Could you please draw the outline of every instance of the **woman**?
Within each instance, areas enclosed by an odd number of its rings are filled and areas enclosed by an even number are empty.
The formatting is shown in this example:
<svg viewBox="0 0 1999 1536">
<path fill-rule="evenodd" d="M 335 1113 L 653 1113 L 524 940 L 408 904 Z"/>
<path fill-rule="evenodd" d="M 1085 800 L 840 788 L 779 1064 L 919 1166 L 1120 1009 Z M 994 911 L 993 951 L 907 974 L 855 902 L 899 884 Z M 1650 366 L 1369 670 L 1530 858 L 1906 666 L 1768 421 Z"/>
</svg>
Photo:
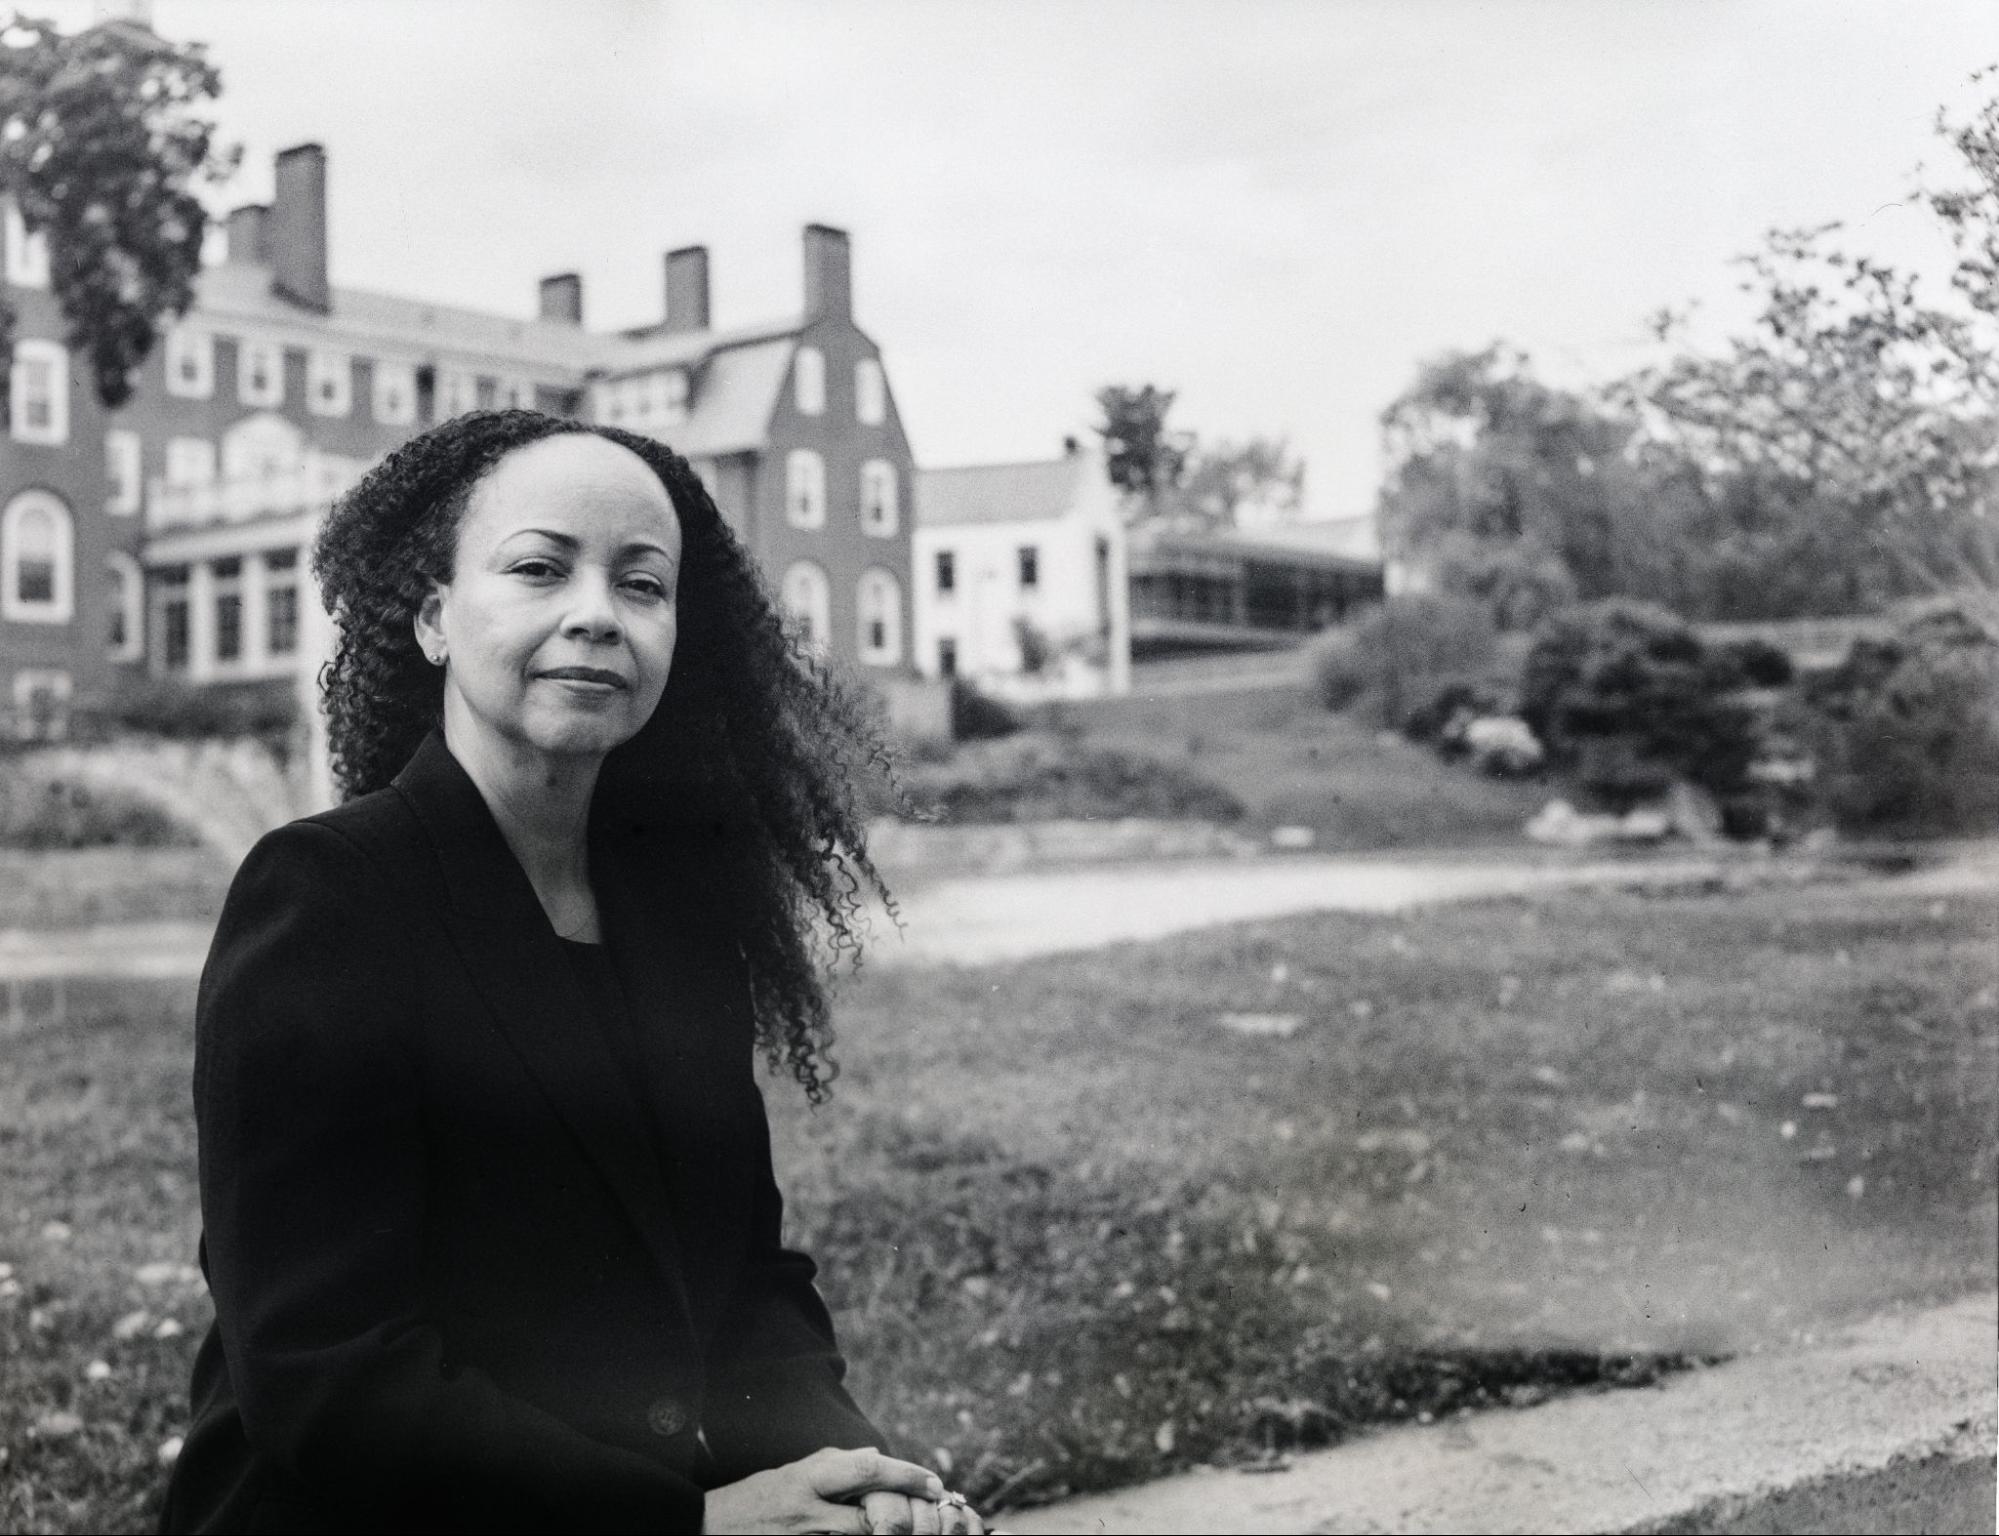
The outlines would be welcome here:
<svg viewBox="0 0 1999 1536">
<path fill-rule="evenodd" d="M 982 1530 L 977 1517 L 923 1468 L 893 1459 L 841 1385 L 844 1367 L 807 1258 L 783 1248 L 755 1050 L 822 1100 L 833 1071 L 810 924 L 851 949 L 861 880 L 881 889 L 863 848 L 847 774 L 880 751 L 862 713 L 834 681 L 798 661 L 751 565 L 685 461 L 649 439 L 522 411 L 472 413 L 415 439 L 371 472 L 328 518 L 315 563 L 339 639 L 324 681 L 333 760 L 347 803 L 265 837 L 235 878 L 201 984 L 195 1074 L 206 1270 L 217 1313 L 193 1370 L 194 1421 L 168 1491 L 168 1530 L 547 1529 L 657 1531 Z"/>
</svg>

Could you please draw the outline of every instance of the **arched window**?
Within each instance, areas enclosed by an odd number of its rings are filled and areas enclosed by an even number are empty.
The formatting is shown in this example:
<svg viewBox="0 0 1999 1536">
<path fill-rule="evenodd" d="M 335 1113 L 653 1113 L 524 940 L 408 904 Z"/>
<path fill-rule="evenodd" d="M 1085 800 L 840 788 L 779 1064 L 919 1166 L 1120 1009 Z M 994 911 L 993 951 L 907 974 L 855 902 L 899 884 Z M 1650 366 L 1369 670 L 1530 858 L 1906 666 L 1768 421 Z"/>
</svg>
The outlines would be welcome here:
<svg viewBox="0 0 1999 1536">
<path fill-rule="evenodd" d="M 902 608 L 900 583 L 892 572 L 875 566 L 861 576 L 858 586 L 858 653 L 863 662 L 875 665 L 895 665 L 902 660 Z"/>
<path fill-rule="evenodd" d="M 823 415 L 826 398 L 826 375 L 824 354 L 818 349 L 810 346 L 801 346 L 796 353 L 794 361 L 794 395 L 796 408 L 802 415 Z"/>
<path fill-rule="evenodd" d="M 112 550 L 105 557 L 108 580 L 107 603 L 107 653 L 113 661 L 132 661 L 143 655 L 143 576 L 138 562 L 127 552 Z"/>
<path fill-rule="evenodd" d="M 792 450 L 787 457 L 786 516 L 791 526 L 803 529 L 816 529 L 824 526 L 826 514 L 825 464 L 821 455 L 811 449 Z"/>
<path fill-rule="evenodd" d="M 823 568 L 811 561 L 797 561 L 787 568 L 781 582 L 781 601 L 786 612 L 794 622 L 799 635 L 810 652 L 824 656 L 831 639 L 830 584 Z"/>
<path fill-rule="evenodd" d="M 861 472 L 861 522 L 864 533 L 877 537 L 893 537 L 898 530 L 899 520 L 898 476 L 894 465 L 890 461 L 877 459 L 864 462 Z"/>
<path fill-rule="evenodd" d="M 861 424 L 880 425 L 886 420 L 886 391 L 884 374 L 879 359 L 867 357 L 857 361 L 855 374 L 857 419 Z"/>
<path fill-rule="evenodd" d="M 31 489 L 15 497 L 0 515 L 0 618 L 25 623 L 68 623 L 73 615 L 73 522 L 66 504 L 49 492 Z"/>
</svg>

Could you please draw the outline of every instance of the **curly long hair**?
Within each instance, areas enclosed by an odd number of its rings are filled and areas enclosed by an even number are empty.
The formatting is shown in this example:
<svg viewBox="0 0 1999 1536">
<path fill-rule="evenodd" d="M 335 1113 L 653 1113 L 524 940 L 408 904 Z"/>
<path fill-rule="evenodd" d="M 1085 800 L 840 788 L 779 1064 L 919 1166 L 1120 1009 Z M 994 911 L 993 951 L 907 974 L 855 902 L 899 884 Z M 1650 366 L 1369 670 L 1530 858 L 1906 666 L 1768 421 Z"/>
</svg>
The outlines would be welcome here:
<svg viewBox="0 0 1999 1536">
<path fill-rule="evenodd" d="M 618 429 L 517 409 L 464 414 L 411 439 L 370 471 L 332 510 L 314 547 L 313 569 L 336 627 L 335 652 L 320 677 L 334 776 L 349 799 L 385 787 L 442 719 L 444 681 L 418 648 L 413 620 L 434 583 L 451 579 L 460 524 L 475 486 L 508 452 L 559 434 L 589 432 L 630 449 L 658 475 L 678 515 L 683 541 L 676 649 L 664 693 L 649 723 L 607 757 L 592 810 L 593 822 L 632 835 L 664 831 L 656 847 L 698 854 L 704 909 L 719 916 L 748 964 L 758 1043 L 775 1071 L 788 1068 L 815 1104 L 823 1101 L 837 1070 L 830 1056 L 833 1032 L 822 974 L 828 961 L 859 958 L 868 894 L 895 913 L 894 902 L 868 854 L 856 783 L 872 774 L 893 781 L 893 766 L 869 701 L 794 643 L 755 565 L 687 461 L 661 443 Z"/>
</svg>

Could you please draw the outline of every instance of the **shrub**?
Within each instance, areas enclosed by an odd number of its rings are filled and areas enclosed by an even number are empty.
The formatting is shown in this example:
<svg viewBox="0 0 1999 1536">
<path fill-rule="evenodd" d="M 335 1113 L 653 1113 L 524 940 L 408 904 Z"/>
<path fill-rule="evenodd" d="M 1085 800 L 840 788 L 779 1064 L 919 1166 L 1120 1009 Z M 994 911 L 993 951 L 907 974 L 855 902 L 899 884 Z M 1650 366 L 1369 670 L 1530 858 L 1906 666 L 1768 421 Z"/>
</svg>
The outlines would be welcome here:
<svg viewBox="0 0 1999 1536">
<path fill-rule="evenodd" d="M 1684 620 L 1656 605 L 1625 599 L 1613 599 L 1572 608 L 1544 627 L 1529 652 L 1522 674 L 1520 713 L 1556 764 L 1573 769 L 1583 787 L 1620 810 L 1663 791 L 1676 779 L 1689 779 L 1723 800 L 1752 792 L 1747 770 L 1758 754 L 1761 737 L 1754 712 L 1732 696 L 1746 681 L 1742 664 L 1733 656 L 1711 654 Z"/>
<path fill-rule="evenodd" d="M 1084 747 L 1059 737 L 1037 733 L 963 750 L 948 765 L 913 764 L 908 775 L 911 798 L 920 805 L 934 806 L 946 821 L 961 823 L 1003 823 L 1053 819 L 1088 819 L 1138 817 L 1231 822 L 1246 814 L 1240 801 L 1209 781 L 1176 765 L 1117 750 Z"/>
<path fill-rule="evenodd" d="M 289 684 L 224 684 L 199 686 L 134 673 L 120 678 L 101 716 L 107 723 L 172 739 L 257 737 L 284 748 L 300 724 L 297 694 Z"/>
<path fill-rule="evenodd" d="M 110 846 L 140 848 L 199 846 L 200 839 L 161 809 L 124 796 L 96 791 L 62 780 L 35 780 L 24 775 L 10 777 L 0 788 L 0 846 L 34 850 L 63 850 Z"/>
<path fill-rule="evenodd" d="M 1003 738 L 1019 732 L 1024 727 L 1021 719 L 1010 706 L 984 693 L 964 678 L 952 678 L 950 692 L 951 732 L 954 740 L 965 741 Z"/>
<path fill-rule="evenodd" d="M 1730 642 L 1716 648 L 1720 665 L 1732 669 L 1748 687 L 1775 688 L 1788 686 L 1795 680 L 1795 667 L 1789 653 L 1781 647 L 1760 638 L 1751 637 Z"/>
<path fill-rule="evenodd" d="M 1423 592 L 1399 595 L 1372 609 L 1346 629 L 1333 631 L 1316 642 L 1311 658 L 1318 697 L 1332 710 L 1351 708 L 1364 700 L 1384 723 L 1399 729 L 1451 685 L 1490 685 L 1502 666 L 1497 635 L 1487 608 L 1482 603 L 1442 593 Z"/>
<path fill-rule="evenodd" d="M 1816 756 L 1820 799 L 1837 824 L 1850 831 L 1949 835 L 1999 828 L 1999 623 L 1969 602 L 1945 600 L 1907 609 L 1887 638 L 1855 640 L 1841 666 L 1806 689 L 1807 735 Z"/>
</svg>

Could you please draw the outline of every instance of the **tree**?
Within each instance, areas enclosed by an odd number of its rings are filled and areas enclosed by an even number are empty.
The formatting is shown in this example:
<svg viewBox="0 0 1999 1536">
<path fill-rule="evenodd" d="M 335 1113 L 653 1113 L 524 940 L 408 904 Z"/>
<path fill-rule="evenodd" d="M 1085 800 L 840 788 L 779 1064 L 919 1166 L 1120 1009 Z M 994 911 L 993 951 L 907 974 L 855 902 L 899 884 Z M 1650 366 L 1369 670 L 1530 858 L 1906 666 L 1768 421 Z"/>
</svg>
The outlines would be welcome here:
<svg viewBox="0 0 1999 1536">
<path fill-rule="evenodd" d="M 1949 296 L 1934 300 L 1917 277 L 1838 246 L 1838 225 L 1770 232 L 1762 248 L 1741 259 L 1759 308 L 1751 328 L 1714 354 L 1689 349 L 1623 383 L 1622 394 L 1648 423 L 1647 443 L 1697 467 L 1702 490 L 1716 501 L 1745 486 L 1773 507 L 1803 512 L 1828 529 L 1849 552 L 1873 550 L 1883 565 L 1865 595 L 1872 605 L 1910 589 L 1991 588 L 1999 581 L 1999 174 L 1999 98 L 1992 98 L 1961 125 L 1939 116 L 1938 130 L 1955 154 L 1961 179 L 1918 195 L 1954 241 L 1958 255 Z M 1685 342 L 1686 316 L 1664 312 L 1655 322 L 1662 339 Z"/>
<path fill-rule="evenodd" d="M 156 343 L 163 319 L 184 313 L 193 302 L 207 215 L 191 188 L 199 180 L 219 181 L 235 169 L 236 152 L 216 149 L 215 125 L 202 109 L 220 93 L 220 78 L 199 44 L 171 44 L 142 27 L 114 21 L 65 37 L 49 22 L 18 17 L 0 31 L 0 192 L 15 199 L 28 229 L 46 234 L 50 256 L 50 286 L 68 325 L 67 344 L 88 358 L 98 399 L 113 409 L 129 399 L 134 372 Z M 0 352 L 11 357 L 14 316 L 0 293 Z"/>
<path fill-rule="evenodd" d="M 1305 465 L 1291 453 L 1287 439 L 1253 437 L 1240 444 L 1224 441 L 1212 448 L 1195 448 L 1181 482 L 1170 498 L 1173 514 L 1204 525 L 1223 527 L 1240 526 L 1245 513 L 1253 509 L 1267 521 L 1294 517 L 1301 511 Z"/>
<path fill-rule="evenodd" d="M 1177 393 L 1147 384 L 1135 389 L 1114 384 L 1099 390 L 1095 398 L 1104 418 L 1095 430 L 1104 442 L 1108 474 L 1112 483 L 1139 503 L 1146 515 L 1157 515 L 1163 494 L 1181 483 L 1191 445 L 1186 435 L 1169 432 L 1166 422 Z"/>
</svg>

